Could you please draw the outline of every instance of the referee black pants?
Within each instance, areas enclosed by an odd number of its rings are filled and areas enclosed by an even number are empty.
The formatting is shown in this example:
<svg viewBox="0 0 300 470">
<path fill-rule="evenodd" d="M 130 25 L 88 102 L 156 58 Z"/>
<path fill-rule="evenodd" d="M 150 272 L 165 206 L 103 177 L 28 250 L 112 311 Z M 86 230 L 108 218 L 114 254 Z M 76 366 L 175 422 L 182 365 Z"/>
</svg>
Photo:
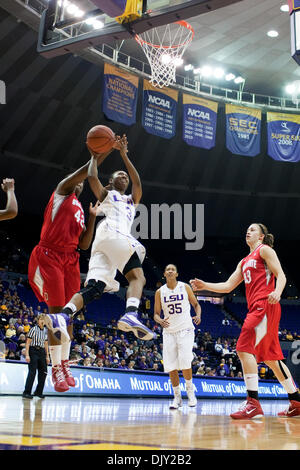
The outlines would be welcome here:
<svg viewBox="0 0 300 470">
<path fill-rule="evenodd" d="M 35 379 L 36 373 L 38 370 L 38 381 L 35 393 L 39 395 L 42 394 L 44 388 L 45 382 L 47 376 L 47 372 L 46 353 L 44 348 L 32 347 L 30 345 L 29 350 L 30 362 L 28 365 L 28 374 L 25 386 L 24 393 L 31 394 L 32 387 Z"/>
</svg>

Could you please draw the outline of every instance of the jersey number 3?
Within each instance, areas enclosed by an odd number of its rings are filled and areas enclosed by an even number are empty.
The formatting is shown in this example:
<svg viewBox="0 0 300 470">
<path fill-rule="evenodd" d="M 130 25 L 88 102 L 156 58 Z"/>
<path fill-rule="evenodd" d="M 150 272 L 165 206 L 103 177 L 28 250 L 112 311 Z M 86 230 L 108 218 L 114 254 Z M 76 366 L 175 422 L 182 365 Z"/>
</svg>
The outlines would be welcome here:
<svg viewBox="0 0 300 470">
<path fill-rule="evenodd" d="M 251 272 L 250 270 L 246 270 L 244 273 L 244 280 L 245 284 L 250 284 L 252 279 L 251 276 Z"/>
</svg>

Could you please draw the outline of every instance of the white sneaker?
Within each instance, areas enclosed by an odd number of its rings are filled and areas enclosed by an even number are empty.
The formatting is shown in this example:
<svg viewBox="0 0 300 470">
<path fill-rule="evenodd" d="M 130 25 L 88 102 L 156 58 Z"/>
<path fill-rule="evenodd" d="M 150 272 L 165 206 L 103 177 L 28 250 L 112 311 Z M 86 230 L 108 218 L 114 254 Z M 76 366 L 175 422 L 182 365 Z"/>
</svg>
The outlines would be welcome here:
<svg viewBox="0 0 300 470">
<path fill-rule="evenodd" d="M 169 408 L 172 409 L 179 409 L 177 408 L 182 407 L 182 399 L 181 395 L 180 397 L 175 396 L 175 397 L 172 403 Z"/>
<path fill-rule="evenodd" d="M 188 406 L 191 407 L 195 407 L 197 404 L 197 399 L 195 395 L 194 391 L 187 391 L 188 402 Z"/>
</svg>

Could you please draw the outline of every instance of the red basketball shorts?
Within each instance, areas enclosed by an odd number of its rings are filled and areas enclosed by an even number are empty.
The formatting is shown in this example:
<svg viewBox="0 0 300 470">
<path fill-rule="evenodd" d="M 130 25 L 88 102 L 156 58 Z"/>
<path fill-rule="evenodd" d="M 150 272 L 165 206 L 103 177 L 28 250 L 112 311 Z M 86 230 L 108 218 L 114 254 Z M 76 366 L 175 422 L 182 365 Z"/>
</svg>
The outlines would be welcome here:
<svg viewBox="0 0 300 470">
<path fill-rule="evenodd" d="M 28 269 L 28 280 L 39 302 L 45 302 L 50 307 L 55 307 L 64 306 L 71 298 L 74 294 L 80 290 L 80 278 L 79 253 L 75 251 L 70 253 L 68 252 L 58 252 L 54 250 L 37 245 L 33 250 L 30 257 Z"/>
<path fill-rule="evenodd" d="M 275 304 L 269 304 L 267 299 L 257 301 L 251 308 L 246 317 L 236 346 L 236 351 L 245 352 L 255 355 L 257 362 L 264 362 L 270 360 L 280 360 L 284 358 L 280 345 L 278 333 L 281 314 L 281 308 L 279 303 Z"/>
</svg>

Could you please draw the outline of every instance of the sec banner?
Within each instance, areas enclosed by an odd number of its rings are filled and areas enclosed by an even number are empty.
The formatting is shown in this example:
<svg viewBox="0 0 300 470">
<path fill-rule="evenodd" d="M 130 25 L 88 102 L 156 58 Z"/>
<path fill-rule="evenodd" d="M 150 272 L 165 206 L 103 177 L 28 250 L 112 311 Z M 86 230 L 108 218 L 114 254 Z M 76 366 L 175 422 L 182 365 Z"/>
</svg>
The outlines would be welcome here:
<svg viewBox="0 0 300 470">
<path fill-rule="evenodd" d="M 183 140 L 189 145 L 206 149 L 212 149 L 215 145 L 217 120 L 218 103 L 192 96 L 187 94 L 183 94 Z"/>
<path fill-rule="evenodd" d="M 277 113 L 267 112 L 268 155 L 275 160 L 289 162 L 298 162 L 300 159 L 300 147 L 299 143 L 300 139 L 300 116 L 298 115 Z"/>
<path fill-rule="evenodd" d="M 176 132 L 176 120 L 177 110 L 178 92 L 174 90 L 164 88 L 159 90 L 153 86 L 146 80 L 144 80 L 143 101 L 142 124 L 144 128 L 148 133 L 168 139 L 172 138 Z"/>
<path fill-rule="evenodd" d="M 137 96 L 139 79 L 135 76 L 108 64 L 105 64 L 104 71 L 103 103 L 103 113 L 110 119 L 116 122 L 127 125 L 133 125 L 136 121 L 136 116 Z"/>
<path fill-rule="evenodd" d="M 232 105 L 226 105 L 226 145 L 228 150 L 233 154 L 254 157 L 260 153 L 261 118 L 261 111 L 257 109 L 254 109 Z"/>
</svg>

